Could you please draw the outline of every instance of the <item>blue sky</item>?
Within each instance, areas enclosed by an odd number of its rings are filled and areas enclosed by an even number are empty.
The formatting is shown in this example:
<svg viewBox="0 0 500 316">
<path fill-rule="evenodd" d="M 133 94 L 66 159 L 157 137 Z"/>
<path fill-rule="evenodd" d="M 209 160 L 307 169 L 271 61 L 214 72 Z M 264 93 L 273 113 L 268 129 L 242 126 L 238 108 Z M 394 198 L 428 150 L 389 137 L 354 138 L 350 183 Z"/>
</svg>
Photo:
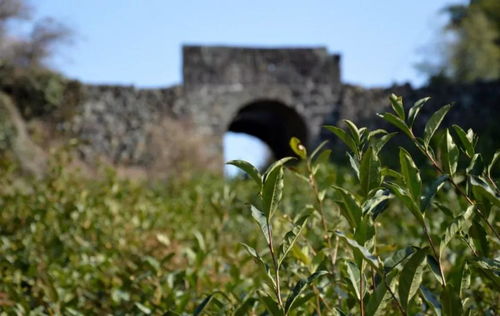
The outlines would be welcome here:
<svg viewBox="0 0 500 316">
<path fill-rule="evenodd" d="M 73 45 L 61 48 L 51 63 L 67 76 L 91 83 L 121 84 L 148 87 L 167 86 L 181 82 L 181 44 L 212 44 L 271 47 L 276 46 L 326 46 L 330 52 L 342 54 L 342 78 L 346 82 L 368 86 L 385 86 L 395 83 L 411 82 L 416 85 L 422 84 L 424 79 L 413 66 L 423 58 L 422 51 L 438 38 L 440 29 L 446 17 L 438 11 L 449 4 L 465 3 L 465 0 L 285 0 L 213 0 L 209 1 L 193 0 L 83 0 L 79 1 L 57 0 L 31 0 L 38 17 L 50 16 L 70 26 L 75 32 Z M 254 148 L 239 137 L 228 144 L 239 144 L 229 153 L 233 159 L 236 154 L 244 154 L 240 148 Z"/>
</svg>

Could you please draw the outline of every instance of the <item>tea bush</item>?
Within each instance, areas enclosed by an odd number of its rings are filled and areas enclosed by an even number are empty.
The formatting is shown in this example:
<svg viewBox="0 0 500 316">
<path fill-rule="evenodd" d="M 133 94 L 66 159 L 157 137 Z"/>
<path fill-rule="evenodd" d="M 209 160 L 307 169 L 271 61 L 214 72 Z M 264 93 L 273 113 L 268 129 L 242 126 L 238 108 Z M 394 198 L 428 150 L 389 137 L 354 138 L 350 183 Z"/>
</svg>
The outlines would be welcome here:
<svg viewBox="0 0 500 316">
<path fill-rule="evenodd" d="M 53 157 L 50 172 L 42 179 L 19 178 L 14 168 L 2 163 L 0 183 L 0 312 L 5 315 L 85 315 L 90 314 L 219 315 L 494 315 L 498 313 L 500 268 L 498 242 L 498 210 L 500 198 L 493 170 L 500 153 L 488 158 L 474 151 L 478 136 L 457 126 L 439 132 L 441 121 L 450 107 L 446 106 L 432 116 L 421 136 L 415 135 L 412 126 L 425 99 L 406 110 L 400 97 L 392 96 L 393 112 L 380 115 L 408 137 L 428 163 L 417 166 L 409 149 L 400 148 L 398 168 L 388 168 L 381 157 L 385 145 L 395 134 L 381 130 L 369 131 L 346 120 L 347 130 L 332 126 L 326 127 L 348 146 L 349 168 L 328 163 L 331 152 L 322 144 L 310 154 L 295 137 L 290 143 L 297 157 L 281 159 L 262 173 L 245 161 L 230 161 L 247 173 L 249 180 L 224 180 L 209 174 L 162 183 L 121 180 L 113 170 L 103 169 L 97 178 L 91 179 L 66 167 L 69 163 L 64 151 Z"/>
</svg>

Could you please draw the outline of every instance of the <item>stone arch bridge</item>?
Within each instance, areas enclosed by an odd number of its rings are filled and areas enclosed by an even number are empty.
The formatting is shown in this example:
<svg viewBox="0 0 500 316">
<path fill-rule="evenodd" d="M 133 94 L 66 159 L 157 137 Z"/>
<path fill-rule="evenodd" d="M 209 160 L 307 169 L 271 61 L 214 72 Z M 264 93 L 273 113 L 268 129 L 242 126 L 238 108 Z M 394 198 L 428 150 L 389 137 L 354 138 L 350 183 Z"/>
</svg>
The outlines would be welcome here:
<svg viewBox="0 0 500 316">
<path fill-rule="evenodd" d="M 222 167 L 222 138 L 227 131 L 242 132 L 255 136 L 267 143 L 277 158 L 291 154 L 288 145 L 289 137 L 296 136 L 309 146 L 313 145 L 323 138 L 321 126 L 325 124 L 337 124 L 340 118 L 347 118 L 372 127 L 381 125 L 374 114 L 384 110 L 388 107 L 387 97 L 392 91 L 401 95 L 409 102 L 428 95 L 435 97 L 426 110 L 429 112 L 450 101 L 456 101 L 455 117 L 451 116 L 452 121 L 480 129 L 486 129 L 484 119 L 499 117 L 500 88 L 498 82 L 482 83 L 467 85 L 443 84 L 414 89 L 409 84 L 387 88 L 369 89 L 342 84 L 340 73 L 340 56 L 329 54 L 326 48 L 287 48 L 275 49 L 205 46 L 183 46 L 183 81 L 181 85 L 160 89 L 139 89 L 121 86 L 84 86 L 82 100 L 72 121 L 64 124 L 73 134 L 83 140 L 80 150 L 84 158 L 91 161 L 96 157 L 103 157 L 115 163 L 133 165 L 146 165 L 154 159 L 150 142 L 151 130 L 165 118 L 191 121 L 190 131 L 207 137 L 212 140 L 206 146 L 206 152 L 214 157 L 215 165 Z M 480 103 L 479 109 L 474 103 Z"/>
</svg>

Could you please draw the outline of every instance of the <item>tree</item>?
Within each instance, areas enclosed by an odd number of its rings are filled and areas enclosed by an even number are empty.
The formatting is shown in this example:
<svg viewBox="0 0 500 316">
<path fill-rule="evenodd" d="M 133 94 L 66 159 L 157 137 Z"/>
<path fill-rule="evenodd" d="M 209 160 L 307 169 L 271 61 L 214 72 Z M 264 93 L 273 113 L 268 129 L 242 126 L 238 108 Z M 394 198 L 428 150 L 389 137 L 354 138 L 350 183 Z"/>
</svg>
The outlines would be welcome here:
<svg viewBox="0 0 500 316">
<path fill-rule="evenodd" d="M 427 67 L 425 71 L 431 74 L 431 81 L 437 77 L 443 77 L 456 82 L 470 82 L 478 80 L 494 80 L 500 78 L 500 1 L 496 0 L 472 0 L 468 5 L 455 5 L 446 7 L 443 11 L 448 14 L 450 19 L 445 28 L 445 35 L 450 35 L 451 40 L 444 45 L 446 45 L 441 57 L 441 62 L 437 65 Z"/>
</svg>

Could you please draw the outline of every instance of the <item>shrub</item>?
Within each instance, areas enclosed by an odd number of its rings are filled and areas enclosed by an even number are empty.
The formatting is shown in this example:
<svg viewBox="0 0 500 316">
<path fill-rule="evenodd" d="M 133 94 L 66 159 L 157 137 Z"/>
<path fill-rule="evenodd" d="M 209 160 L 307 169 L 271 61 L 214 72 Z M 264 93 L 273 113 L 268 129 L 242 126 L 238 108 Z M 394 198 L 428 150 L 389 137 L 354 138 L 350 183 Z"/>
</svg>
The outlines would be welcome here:
<svg viewBox="0 0 500 316">
<path fill-rule="evenodd" d="M 386 314 L 427 314 L 432 309 L 436 315 L 458 315 L 474 313 L 495 313 L 498 302 L 500 263 L 497 259 L 499 235 L 496 226 L 500 195 L 491 171 L 500 154 L 498 150 L 492 159 L 487 160 L 474 151 L 477 137 L 472 130 L 466 132 L 458 126 L 445 130 L 443 138 L 434 146 L 431 142 L 450 106 L 445 106 L 433 114 L 425 126 L 424 134 L 418 138 L 411 128 L 427 98 L 420 101 L 406 111 L 402 98 L 392 95 L 390 101 L 394 112 L 381 114 L 382 118 L 404 133 L 427 160 L 434 172 L 424 178 L 424 166 L 418 167 L 406 148 L 399 148 L 400 169 L 394 170 L 386 167 L 380 159 L 380 153 L 394 134 L 381 129 L 372 131 L 358 127 L 351 121 L 346 121 L 347 131 L 334 126 L 325 126 L 350 148 L 348 158 L 358 184 L 355 188 L 342 187 L 333 182 L 322 186 L 318 185 L 317 174 L 330 151 L 321 151 L 323 143 L 310 156 L 297 138 L 291 138 L 290 145 L 304 165 L 300 169 L 294 171 L 310 190 L 312 201 L 304 210 L 296 209 L 286 224 L 278 222 L 284 186 L 284 164 L 293 158 L 283 159 L 270 166 L 262 176 L 255 167 L 244 161 L 229 162 L 245 171 L 256 184 L 258 200 L 250 206 L 250 214 L 258 225 L 265 245 L 264 249 L 246 244 L 241 245 L 262 269 L 266 281 L 251 295 L 239 305 L 238 309 L 266 311 L 272 315 L 309 314 L 365 315 Z M 207 308 L 209 300 L 215 300 L 214 296 L 210 296 L 199 306 L 199 310 Z M 341 221 L 333 222 L 330 213 L 337 213 L 342 217 Z M 335 202 L 335 207 L 325 206 L 329 199 Z M 384 234 L 384 230 L 399 233 L 392 235 Z M 218 297 L 222 309 L 224 298 Z M 387 223 L 383 217 L 391 217 Z"/>
</svg>

